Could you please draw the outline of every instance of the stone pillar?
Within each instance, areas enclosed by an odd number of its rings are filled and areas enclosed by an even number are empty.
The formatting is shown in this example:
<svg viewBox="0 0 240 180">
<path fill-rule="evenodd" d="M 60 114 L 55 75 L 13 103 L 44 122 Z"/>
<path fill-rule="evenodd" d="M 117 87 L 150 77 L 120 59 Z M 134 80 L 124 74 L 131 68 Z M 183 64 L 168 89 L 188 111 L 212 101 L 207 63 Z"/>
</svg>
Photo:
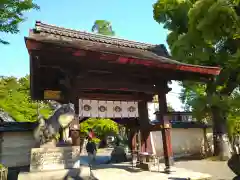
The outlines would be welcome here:
<svg viewBox="0 0 240 180">
<path fill-rule="evenodd" d="M 173 159 L 173 154 L 171 140 L 171 125 L 169 120 L 170 120 L 169 116 L 167 114 L 167 107 L 166 94 L 164 91 L 158 93 L 159 105 L 159 112 L 157 113 L 157 117 L 161 124 L 162 130 L 162 138 L 164 155 L 165 165 L 165 170 L 168 174 L 170 171 L 170 167 L 174 164 Z"/>
</svg>

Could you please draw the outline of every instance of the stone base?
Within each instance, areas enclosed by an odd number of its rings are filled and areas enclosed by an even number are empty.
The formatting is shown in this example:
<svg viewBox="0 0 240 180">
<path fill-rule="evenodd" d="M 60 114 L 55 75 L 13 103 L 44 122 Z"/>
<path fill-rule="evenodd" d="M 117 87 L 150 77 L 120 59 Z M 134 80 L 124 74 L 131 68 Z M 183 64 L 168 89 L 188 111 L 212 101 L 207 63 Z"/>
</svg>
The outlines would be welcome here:
<svg viewBox="0 0 240 180">
<path fill-rule="evenodd" d="M 126 152 L 125 151 L 124 147 L 118 146 L 114 148 L 111 154 L 111 162 L 117 163 L 126 162 L 127 160 Z"/>
<path fill-rule="evenodd" d="M 235 155 L 232 156 L 228 161 L 228 167 L 238 176 L 240 176 L 240 155 L 235 154 Z"/>
<path fill-rule="evenodd" d="M 18 180 L 56 180 L 60 180 L 81 179 L 89 179 L 90 177 L 90 168 L 87 166 L 82 166 L 78 169 L 72 169 L 56 170 L 52 171 L 36 172 L 23 172 L 19 173 L 18 178 Z"/>
<path fill-rule="evenodd" d="M 149 171 L 150 169 L 150 165 L 147 163 L 139 163 L 141 164 L 137 164 L 136 167 L 146 171 Z"/>
</svg>

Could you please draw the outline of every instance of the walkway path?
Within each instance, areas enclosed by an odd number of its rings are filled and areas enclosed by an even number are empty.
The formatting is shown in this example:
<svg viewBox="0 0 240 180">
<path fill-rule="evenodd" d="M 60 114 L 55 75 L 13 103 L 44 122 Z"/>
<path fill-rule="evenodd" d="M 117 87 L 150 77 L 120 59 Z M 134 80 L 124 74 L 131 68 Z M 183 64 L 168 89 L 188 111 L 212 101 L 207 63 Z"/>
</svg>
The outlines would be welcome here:
<svg viewBox="0 0 240 180">
<path fill-rule="evenodd" d="M 189 169 L 191 170 L 209 174 L 212 175 L 212 180 L 232 180 L 235 176 L 233 172 L 229 169 L 225 161 L 220 161 L 202 160 L 190 160 L 186 161 L 180 161 L 175 163 L 175 167 L 177 167 Z"/>
<path fill-rule="evenodd" d="M 186 169 L 192 171 L 209 174 L 212 176 L 211 180 L 232 180 L 235 176 L 227 166 L 226 162 L 219 161 L 201 160 L 185 160 L 181 161 L 175 162 L 175 167 L 177 168 L 181 168 Z M 108 161 L 111 150 L 111 149 L 107 150 L 102 150 L 102 151 L 98 153 L 97 160 L 97 164 Z M 123 170 L 119 170 L 119 166 L 117 169 L 115 165 L 115 167 L 111 167 L 110 169 L 115 169 L 114 171 L 119 172 L 117 173 L 123 172 L 121 173 L 125 172 Z M 106 173 L 107 170 L 102 170 L 101 168 L 101 171 Z M 162 163 L 162 167 L 164 166 Z M 110 165 L 106 165 L 104 166 L 108 166 Z M 126 168 L 125 166 L 125 170 L 126 172 Z M 130 172 L 126 173 L 129 174 L 129 173 Z M 86 156 L 85 159 L 86 161 Z M 129 176 L 131 175 L 126 175 Z"/>
<path fill-rule="evenodd" d="M 99 179 L 100 180 L 113 180 L 111 179 L 118 180 L 160 180 L 158 179 L 165 180 L 170 180 L 168 179 L 175 180 L 185 180 L 189 179 L 194 180 L 201 179 L 208 179 L 212 177 L 210 175 L 197 172 L 190 171 L 186 169 L 180 168 L 173 168 L 171 174 L 166 174 L 162 172 L 164 167 L 160 167 L 160 171 L 155 170 L 151 172 L 149 171 L 143 171 L 139 169 L 131 167 L 131 163 L 120 163 L 118 164 L 108 164 L 95 166 L 92 171 L 95 177 Z"/>
</svg>

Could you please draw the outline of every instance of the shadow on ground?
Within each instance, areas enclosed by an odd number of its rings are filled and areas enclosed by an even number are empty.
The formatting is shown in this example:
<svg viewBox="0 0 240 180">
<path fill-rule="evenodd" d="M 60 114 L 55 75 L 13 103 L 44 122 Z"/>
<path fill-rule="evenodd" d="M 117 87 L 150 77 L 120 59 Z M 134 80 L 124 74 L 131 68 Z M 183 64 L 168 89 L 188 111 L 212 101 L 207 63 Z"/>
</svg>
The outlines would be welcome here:
<svg viewBox="0 0 240 180">
<path fill-rule="evenodd" d="M 107 169 L 120 169 L 133 173 L 138 173 L 143 171 L 143 170 L 127 166 L 121 165 L 111 164 L 105 165 L 101 164 L 101 166 L 95 165 L 93 165 L 92 170 Z"/>
<path fill-rule="evenodd" d="M 70 177 L 72 180 L 98 180 L 94 175 L 90 169 L 90 177 L 81 177 L 81 174 L 80 169 L 72 169 L 71 171 L 70 169 L 66 175 L 63 180 L 69 180 Z"/>
</svg>

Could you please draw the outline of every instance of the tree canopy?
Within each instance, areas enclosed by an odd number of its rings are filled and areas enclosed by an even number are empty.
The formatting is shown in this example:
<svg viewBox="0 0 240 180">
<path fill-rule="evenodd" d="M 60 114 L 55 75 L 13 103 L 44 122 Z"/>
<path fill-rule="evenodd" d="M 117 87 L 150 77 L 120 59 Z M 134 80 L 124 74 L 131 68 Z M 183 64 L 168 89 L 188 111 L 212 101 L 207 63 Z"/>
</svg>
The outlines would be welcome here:
<svg viewBox="0 0 240 180">
<path fill-rule="evenodd" d="M 80 131 L 83 133 L 88 133 L 89 129 L 91 129 L 96 133 L 97 137 L 102 138 L 106 137 L 104 136 L 110 133 L 118 134 L 119 131 L 117 123 L 111 120 L 112 119 L 100 118 L 89 118 L 89 119 L 85 121 L 80 124 Z"/>
<path fill-rule="evenodd" d="M 96 20 L 94 23 L 93 27 L 92 25 L 92 32 L 96 32 L 96 33 L 104 35 L 113 36 L 115 35 L 115 33 L 112 28 L 111 22 L 110 22 L 106 20 Z"/>
<path fill-rule="evenodd" d="M 33 0 L 1 0 L 0 3 L 0 32 L 7 33 L 15 34 L 19 32 L 18 25 L 26 19 L 24 16 L 24 12 L 28 11 L 32 9 L 39 9 L 39 7 L 37 4 L 33 3 Z M 8 44 L 10 43 L 6 41 L 1 38 L 0 39 L 0 43 L 4 44 Z"/>
<path fill-rule="evenodd" d="M 239 14 L 240 12 L 239 1 L 235 0 L 177 0 L 158 0 L 153 6 L 154 19 L 159 23 L 164 25 L 164 28 L 168 29 L 169 33 L 167 37 L 167 41 L 172 55 L 174 59 L 187 63 L 212 66 L 219 66 L 222 68 L 221 72 L 217 77 L 210 80 L 205 84 L 193 82 L 183 82 L 183 86 L 185 87 L 182 99 L 186 100 L 186 102 L 192 102 L 188 105 L 196 109 L 195 114 L 208 118 L 210 117 L 213 121 L 213 129 L 215 136 L 214 147 L 215 155 L 219 155 L 227 145 L 223 141 L 227 128 L 228 118 L 231 113 L 232 105 L 229 101 L 233 99 L 233 92 L 239 87 L 240 79 L 240 21 Z M 219 137 L 220 141 L 216 142 Z"/>
<path fill-rule="evenodd" d="M 32 101 L 29 95 L 30 84 L 29 83 L 29 76 L 27 76 L 22 78 L 18 79 L 14 77 L 1 77 L 0 80 L 0 109 L 7 112 L 12 118 L 19 122 L 33 122 L 37 120 L 37 111 L 38 107 L 40 107 L 40 112 L 46 119 L 51 113 L 51 109 L 48 105 L 43 103 L 39 103 L 39 106 L 38 106 L 37 102 Z"/>
</svg>

